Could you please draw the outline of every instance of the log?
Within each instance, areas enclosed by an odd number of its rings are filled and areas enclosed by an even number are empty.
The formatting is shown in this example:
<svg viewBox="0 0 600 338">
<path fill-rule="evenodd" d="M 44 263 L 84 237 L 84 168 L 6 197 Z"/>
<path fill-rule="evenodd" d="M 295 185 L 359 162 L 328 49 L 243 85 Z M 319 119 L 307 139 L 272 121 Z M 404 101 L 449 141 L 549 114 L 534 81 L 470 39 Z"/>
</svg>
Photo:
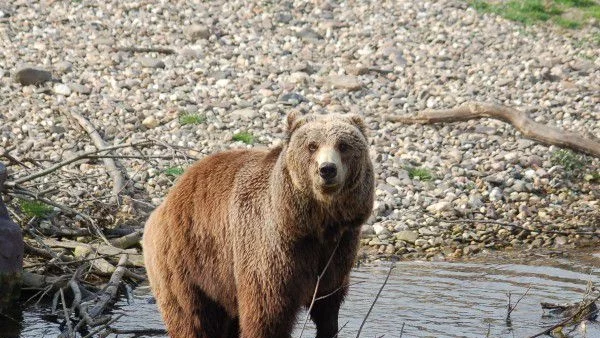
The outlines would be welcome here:
<svg viewBox="0 0 600 338">
<path fill-rule="evenodd" d="M 13 302 L 19 298 L 22 275 L 23 264 L 24 246 L 22 232 L 20 227 L 10 219 L 7 209 L 0 194 L 0 312 L 5 309 L 11 306 Z M 0 163 L 0 193 L 6 178 L 6 169 L 4 165 Z"/>
<path fill-rule="evenodd" d="M 420 112 L 415 116 L 389 116 L 385 119 L 392 122 L 430 124 L 464 121 L 482 118 L 491 118 L 503 121 L 511 124 L 527 138 L 540 142 L 547 145 L 553 145 L 566 148 L 600 158 L 600 141 L 598 140 L 585 138 L 578 133 L 565 130 L 536 122 L 525 113 L 515 109 L 499 105 L 474 102 L 469 102 L 452 109 L 432 110 L 425 110 Z"/>
</svg>

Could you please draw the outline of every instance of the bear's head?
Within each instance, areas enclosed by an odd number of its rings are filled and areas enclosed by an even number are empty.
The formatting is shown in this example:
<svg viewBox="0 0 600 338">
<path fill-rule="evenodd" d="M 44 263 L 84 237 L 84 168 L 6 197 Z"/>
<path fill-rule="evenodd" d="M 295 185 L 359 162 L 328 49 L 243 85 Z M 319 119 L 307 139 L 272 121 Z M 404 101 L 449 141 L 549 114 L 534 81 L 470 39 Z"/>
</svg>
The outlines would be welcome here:
<svg viewBox="0 0 600 338">
<path fill-rule="evenodd" d="M 321 115 L 302 115 L 298 112 L 293 112 L 288 115 L 287 122 L 287 144 L 285 152 L 285 160 L 289 175 L 295 187 L 305 193 L 310 194 L 318 200 L 326 202 L 333 200 L 342 193 L 351 191 L 365 179 L 370 179 L 364 175 L 372 174 L 368 143 L 366 136 L 366 127 L 361 117 L 357 115 L 341 115 L 337 114 Z"/>
</svg>

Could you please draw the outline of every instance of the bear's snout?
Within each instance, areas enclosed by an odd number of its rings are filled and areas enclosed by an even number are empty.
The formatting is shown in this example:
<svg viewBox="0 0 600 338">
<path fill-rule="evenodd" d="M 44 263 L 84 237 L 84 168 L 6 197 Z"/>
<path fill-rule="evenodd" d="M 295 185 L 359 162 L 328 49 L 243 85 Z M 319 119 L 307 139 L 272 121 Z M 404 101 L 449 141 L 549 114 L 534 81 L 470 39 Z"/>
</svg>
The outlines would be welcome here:
<svg viewBox="0 0 600 338">
<path fill-rule="evenodd" d="M 329 181 L 336 177 L 337 173 L 337 167 L 335 163 L 327 162 L 320 164 L 319 171 L 319 173 L 322 178 L 327 181 Z"/>
</svg>

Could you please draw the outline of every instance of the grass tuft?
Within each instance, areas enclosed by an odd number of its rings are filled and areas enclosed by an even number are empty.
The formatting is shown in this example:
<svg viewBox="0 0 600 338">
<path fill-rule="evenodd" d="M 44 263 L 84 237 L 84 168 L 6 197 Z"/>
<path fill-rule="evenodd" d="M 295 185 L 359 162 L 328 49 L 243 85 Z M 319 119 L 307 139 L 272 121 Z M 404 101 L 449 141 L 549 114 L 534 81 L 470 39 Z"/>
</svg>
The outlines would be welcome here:
<svg viewBox="0 0 600 338">
<path fill-rule="evenodd" d="M 489 13 L 493 13 L 501 16 L 507 19 L 523 23 L 529 25 L 541 22 L 551 21 L 565 28 L 574 29 L 581 27 L 584 21 L 591 18 L 600 19 L 600 4 L 592 0 L 511 0 L 502 2 L 485 0 L 469 0 L 470 6 L 479 11 Z M 568 18 L 565 14 L 569 12 L 577 13 L 581 21 L 572 18 Z"/>
<path fill-rule="evenodd" d="M 182 175 L 184 173 L 184 169 L 181 167 L 171 167 L 167 169 L 163 172 L 168 176 L 177 177 Z"/>
<path fill-rule="evenodd" d="M 555 165 L 559 165 L 563 167 L 567 171 L 572 171 L 577 169 L 581 169 L 584 165 L 584 161 L 582 156 L 575 153 L 570 150 L 561 149 L 552 153 L 551 158 L 551 163 Z"/>
<path fill-rule="evenodd" d="M 418 168 L 412 167 L 408 167 L 407 170 L 410 178 L 413 179 L 417 179 L 417 178 L 422 181 L 429 181 L 433 179 L 433 175 L 429 169 L 421 167 L 416 167 Z"/>
<path fill-rule="evenodd" d="M 53 207 L 49 205 L 39 201 L 31 200 L 24 200 L 19 200 L 19 205 L 24 214 L 30 217 L 37 217 L 41 218 L 45 217 L 53 211 Z"/>
<path fill-rule="evenodd" d="M 240 141 L 246 144 L 253 144 L 254 142 L 254 136 L 249 132 L 239 132 L 241 133 L 234 134 L 232 138 L 235 141 Z"/>
<path fill-rule="evenodd" d="M 205 116 L 198 114 L 185 114 L 181 116 L 180 115 L 179 121 L 181 125 L 195 125 L 203 123 L 206 119 Z"/>
</svg>

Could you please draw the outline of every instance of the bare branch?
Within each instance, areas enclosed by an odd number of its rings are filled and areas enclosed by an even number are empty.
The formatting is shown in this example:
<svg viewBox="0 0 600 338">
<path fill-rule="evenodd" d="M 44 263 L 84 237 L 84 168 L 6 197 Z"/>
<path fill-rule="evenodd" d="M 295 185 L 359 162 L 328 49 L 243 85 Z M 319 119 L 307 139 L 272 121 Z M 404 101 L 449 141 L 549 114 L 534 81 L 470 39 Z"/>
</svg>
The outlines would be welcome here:
<svg viewBox="0 0 600 338">
<path fill-rule="evenodd" d="M 388 280 L 392 270 L 395 267 L 394 263 L 391 263 L 386 277 L 384 281 L 370 307 L 359 328 L 356 338 L 360 338 L 359 337 L 364 325 L 366 322 L 369 316 L 383 289 L 387 283 Z"/>
<path fill-rule="evenodd" d="M 338 248 L 341 241 L 341 239 L 338 239 L 338 240 L 335 247 L 332 252 L 325 266 L 322 271 L 317 277 L 317 279 L 311 302 L 300 333 L 298 338 L 301 338 L 306 326 L 311 311 L 313 307 L 316 300 L 316 296 L 318 292 L 320 282 L 327 270 L 327 269 L 331 262 Z"/>
<path fill-rule="evenodd" d="M 474 102 L 468 102 L 452 109 L 432 110 L 425 110 L 418 113 L 417 116 L 388 116 L 386 119 L 393 122 L 410 123 L 429 124 L 464 121 L 473 119 L 486 118 L 492 118 L 512 124 L 525 137 L 545 144 L 568 148 L 578 152 L 585 153 L 596 157 L 600 157 L 600 141 L 585 138 L 579 133 L 567 131 L 547 125 L 541 124 L 536 122 L 525 113 L 508 107 L 493 104 L 489 104 Z"/>
</svg>

